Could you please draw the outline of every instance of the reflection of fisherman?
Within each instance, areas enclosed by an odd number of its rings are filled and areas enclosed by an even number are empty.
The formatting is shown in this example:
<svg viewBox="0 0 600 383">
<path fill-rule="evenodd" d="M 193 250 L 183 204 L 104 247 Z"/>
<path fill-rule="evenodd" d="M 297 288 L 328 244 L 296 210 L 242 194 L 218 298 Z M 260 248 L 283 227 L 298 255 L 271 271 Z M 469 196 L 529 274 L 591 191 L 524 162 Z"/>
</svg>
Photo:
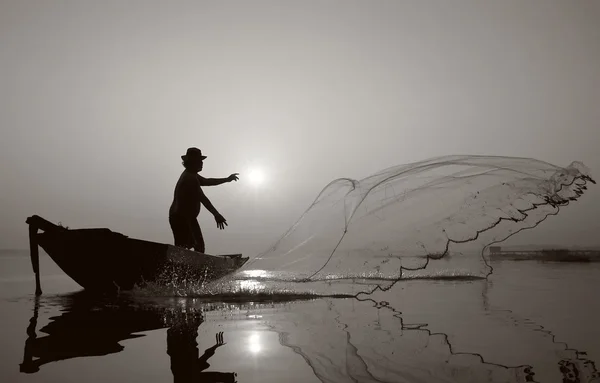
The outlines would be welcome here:
<svg viewBox="0 0 600 383">
<path fill-rule="evenodd" d="M 203 236 L 197 220 L 200 210 L 201 203 L 213 214 L 218 228 L 223 230 L 227 223 L 225 218 L 217 211 L 201 189 L 201 186 L 212 186 L 219 185 L 224 183 L 238 180 L 237 172 L 226 178 L 205 178 L 196 173 L 201 171 L 203 167 L 203 160 L 208 157 L 202 155 L 201 151 L 196 148 L 188 148 L 186 155 L 181 156 L 185 168 L 178 181 L 175 188 L 173 201 L 169 211 L 169 220 L 171 228 L 173 232 L 175 245 L 193 249 L 204 254 L 205 246 Z"/>
<path fill-rule="evenodd" d="M 198 333 L 198 327 L 202 320 L 200 317 L 200 323 L 195 321 L 178 323 L 167 330 L 167 352 L 171 360 L 171 370 L 173 374 L 175 383 L 193 382 L 232 383 L 236 382 L 236 373 L 208 372 L 203 371 L 211 366 L 207 360 L 214 355 L 217 348 L 224 345 L 223 336 L 223 332 L 216 333 L 216 344 L 207 349 L 201 357 L 198 356 L 199 352 L 196 340 Z"/>
</svg>

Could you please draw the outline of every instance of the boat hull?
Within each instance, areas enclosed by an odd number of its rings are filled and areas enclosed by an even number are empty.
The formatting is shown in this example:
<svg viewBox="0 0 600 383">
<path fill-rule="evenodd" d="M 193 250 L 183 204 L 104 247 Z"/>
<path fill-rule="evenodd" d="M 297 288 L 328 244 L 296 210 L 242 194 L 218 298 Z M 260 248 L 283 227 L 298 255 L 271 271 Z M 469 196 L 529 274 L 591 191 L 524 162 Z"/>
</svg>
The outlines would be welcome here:
<svg viewBox="0 0 600 383">
<path fill-rule="evenodd" d="M 131 290 L 135 285 L 143 285 L 150 282 L 169 284 L 175 279 L 191 281 L 198 284 L 219 278 L 240 268 L 249 259 L 241 257 L 241 254 L 230 256 L 209 255 L 166 244 L 134 239 L 107 229 L 67 229 L 56 226 L 57 230 L 50 229 L 36 235 L 36 241 L 62 270 L 86 290 L 103 291 Z"/>
</svg>

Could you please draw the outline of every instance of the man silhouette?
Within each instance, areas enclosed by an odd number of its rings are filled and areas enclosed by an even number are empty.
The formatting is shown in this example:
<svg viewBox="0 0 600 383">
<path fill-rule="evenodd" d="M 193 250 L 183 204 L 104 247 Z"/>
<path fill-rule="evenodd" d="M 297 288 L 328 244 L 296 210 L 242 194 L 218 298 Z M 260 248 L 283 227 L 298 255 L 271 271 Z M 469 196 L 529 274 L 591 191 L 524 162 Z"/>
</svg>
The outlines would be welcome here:
<svg viewBox="0 0 600 383">
<path fill-rule="evenodd" d="M 197 174 L 203 169 L 203 162 L 206 158 L 198 148 L 192 147 L 187 150 L 185 155 L 181 156 L 185 169 L 182 173 L 175 187 L 174 198 L 169 210 L 169 222 L 173 232 L 175 245 L 187 248 L 192 248 L 196 251 L 205 253 L 205 244 L 201 230 L 197 220 L 200 210 L 201 203 L 213 214 L 218 228 L 223 229 L 227 224 L 226 220 L 215 208 L 202 190 L 201 186 L 213 186 L 238 180 L 238 173 L 234 173 L 226 178 L 205 178 Z"/>
<path fill-rule="evenodd" d="M 223 338 L 223 332 L 216 333 L 216 344 L 206 349 L 203 355 L 199 357 L 199 352 L 197 340 L 199 323 L 184 323 L 176 324 L 167 330 L 167 353 L 170 357 L 170 364 L 174 379 L 174 383 L 194 383 L 198 382 L 211 383 L 236 383 L 237 374 L 233 372 L 204 371 L 210 367 L 208 361 L 215 353 L 216 349 L 226 344 Z"/>
</svg>

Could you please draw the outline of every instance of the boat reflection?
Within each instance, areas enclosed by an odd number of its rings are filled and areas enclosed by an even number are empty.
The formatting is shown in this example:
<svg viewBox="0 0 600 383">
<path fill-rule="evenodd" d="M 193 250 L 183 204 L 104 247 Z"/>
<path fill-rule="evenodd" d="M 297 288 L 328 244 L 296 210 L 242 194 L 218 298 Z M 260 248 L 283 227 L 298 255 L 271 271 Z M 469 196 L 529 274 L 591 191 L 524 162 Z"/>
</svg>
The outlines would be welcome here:
<svg viewBox="0 0 600 383">
<path fill-rule="evenodd" d="M 164 307 L 148 305 L 141 306 L 125 300 L 114 301 L 109 304 L 82 292 L 65 297 L 65 312 L 59 316 L 51 318 L 51 322 L 38 331 L 47 335 L 38 337 L 36 330 L 40 305 L 39 297 L 35 297 L 33 315 L 27 328 L 27 338 L 25 342 L 23 361 L 20 365 L 20 371 L 24 373 L 37 373 L 43 365 L 50 363 L 80 357 L 101 356 L 120 352 L 125 348 L 119 342 L 144 336 L 141 332 L 167 328 L 167 344 L 166 351 L 170 358 L 170 366 L 175 382 L 236 382 L 237 373 L 231 372 L 204 371 L 210 367 L 208 361 L 215 353 L 218 348 L 226 345 L 223 332 L 217 333 L 215 344 L 204 351 L 200 357 L 197 340 L 199 326 L 204 322 L 203 309 L 176 306 Z"/>
</svg>

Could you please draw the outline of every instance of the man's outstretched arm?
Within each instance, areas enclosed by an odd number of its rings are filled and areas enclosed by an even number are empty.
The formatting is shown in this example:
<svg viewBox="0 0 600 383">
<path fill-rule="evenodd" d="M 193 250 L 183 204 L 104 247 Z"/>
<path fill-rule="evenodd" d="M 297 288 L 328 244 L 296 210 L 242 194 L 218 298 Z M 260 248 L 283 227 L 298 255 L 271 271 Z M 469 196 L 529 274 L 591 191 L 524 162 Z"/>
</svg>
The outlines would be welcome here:
<svg viewBox="0 0 600 383">
<path fill-rule="evenodd" d="M 201 186 L 214 186 L 221 185 L 221 184 L 238 180 L 238 173 L 234 173 L 229 176 L 230 177 L 224 178 L 205 178 L 199 175 L 198 174 L 198 179 L 200 183 Z"/>
</svg>

